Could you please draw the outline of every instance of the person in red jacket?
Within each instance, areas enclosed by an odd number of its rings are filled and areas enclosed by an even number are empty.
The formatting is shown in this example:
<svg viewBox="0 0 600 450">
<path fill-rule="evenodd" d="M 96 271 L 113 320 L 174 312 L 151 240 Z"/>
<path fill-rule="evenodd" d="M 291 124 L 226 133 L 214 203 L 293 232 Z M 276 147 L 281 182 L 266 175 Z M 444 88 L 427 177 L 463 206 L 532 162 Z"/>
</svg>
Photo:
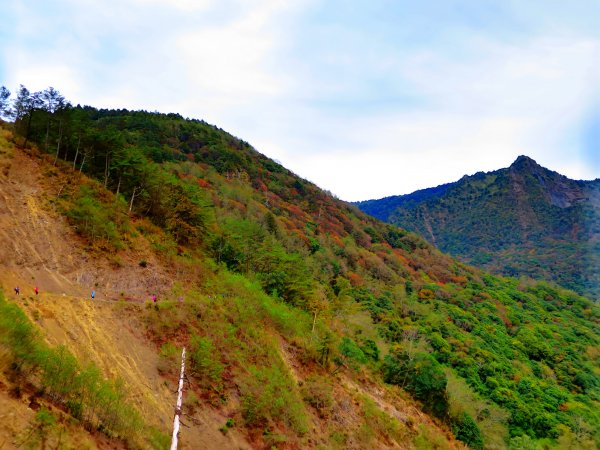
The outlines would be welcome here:
<svg viewBox="0 0 600 450">
<path fill-rule="evenodd" d="M 39 290 L 37 286 L 34 288 L 34 291 L 37 297 L 38 293 L 39 295 Z"/>
</svg>

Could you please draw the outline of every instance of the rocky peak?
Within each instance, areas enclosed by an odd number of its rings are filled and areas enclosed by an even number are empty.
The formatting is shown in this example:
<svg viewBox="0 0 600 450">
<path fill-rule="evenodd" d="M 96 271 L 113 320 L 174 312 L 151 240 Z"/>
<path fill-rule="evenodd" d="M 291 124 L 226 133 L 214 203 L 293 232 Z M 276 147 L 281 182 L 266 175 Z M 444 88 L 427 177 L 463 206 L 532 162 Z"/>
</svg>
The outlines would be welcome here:
<svg viewBox="0 0 600 450">
<path fill-rule="evenodd" d="M 536 161 L 529 157 L 524 155 L 520 155 L 513 163 L 510 167 L 510 169 L 520 171 L 528 171 L 530 172 L 536 169 L 538 170 L 542 168 Z"/>
</svg>

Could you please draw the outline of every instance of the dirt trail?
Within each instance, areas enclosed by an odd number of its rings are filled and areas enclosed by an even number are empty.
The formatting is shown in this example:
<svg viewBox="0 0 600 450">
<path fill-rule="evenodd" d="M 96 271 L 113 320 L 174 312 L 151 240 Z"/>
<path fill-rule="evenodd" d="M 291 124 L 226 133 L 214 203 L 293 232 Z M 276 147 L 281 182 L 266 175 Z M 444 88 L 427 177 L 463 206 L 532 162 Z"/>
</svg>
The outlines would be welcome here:
<svg viewBox="0 0 600 450">
<path fill-rule="evenodd" d="M 64 217 L 56 212 L 50 204 L 63 186 L 57 175 L 61 169 L 53 167 L 49 162 L 36 156 L 30 156 L 14 148 L 0 133 L 0 271 L 8 278 L 30 288 L 37 284 L 41 290 L 82 296 L 94 287 L 100 296 L 117 297 L 122 293 L 135 298 L 148 298 L 151 293 L 162 291 L 170 286 L 168 271 L 162 267 L 143 245 L 140 249 L 123 252 L 120 267 L 116 267 L 104 258 L 95 258 L 85 251 L 83 243 L 68 224 Z M 145 258 L 151 263 L 148 268 L 139 267 L 138 261 Z M 0 130 L 6 136 L 5 130 Z"/>
</svg>

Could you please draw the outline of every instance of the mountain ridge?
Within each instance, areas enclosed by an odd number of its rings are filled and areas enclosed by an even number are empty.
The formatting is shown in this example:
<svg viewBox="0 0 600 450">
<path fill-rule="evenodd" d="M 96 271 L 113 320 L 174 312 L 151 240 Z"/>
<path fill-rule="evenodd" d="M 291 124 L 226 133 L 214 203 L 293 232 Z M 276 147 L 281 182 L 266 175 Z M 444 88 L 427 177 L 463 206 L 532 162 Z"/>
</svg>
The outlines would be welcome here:
<svg viewBox="0 0 600 450">
<path fill-rule="evenodd" d="M 598 263 L 595 253 L 599 234 L 600 180 L 572 180 L 557 172 L 544 168 L 528 156 L 521 155 L 507 168 L 464 176 L 458 181 L 404 195 L 355 203 L 360 209 L 380 219 L 422 234 L 441 249 L 471 263 L 500 274 L 516 276 L 523 275 L 546 279 L 598 298 L 600 294 L 599 280 L 594 270 Z M 553 261 L 564 259 L 565 255 L 570 263 L 555 265 Z M 528 258 L 525 250 L 535 252 Z M 584 262 L 578 262 L 578 258 L 583 256 Z M 473 245 L 463 243 L 473 240 Z"/>
</svg>

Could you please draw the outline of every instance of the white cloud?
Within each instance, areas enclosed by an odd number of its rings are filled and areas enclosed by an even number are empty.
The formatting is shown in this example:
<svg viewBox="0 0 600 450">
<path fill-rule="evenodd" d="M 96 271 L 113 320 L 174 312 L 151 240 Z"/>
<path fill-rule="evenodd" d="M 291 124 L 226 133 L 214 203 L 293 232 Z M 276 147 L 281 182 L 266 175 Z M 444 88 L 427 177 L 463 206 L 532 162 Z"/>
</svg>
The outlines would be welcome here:
<svg viewBox="0 0 600 450">
<path fill-rule="evenodd" d="M 251 18 L 245 18 L 230 25 L 226 29 L 216 28 L 209 28 L 187 33 L 178 37 L 175 50 L 182 52 L 180 58 L 184 65 L 187 78 L 194 88 L 209 92 L 211 95 L 228 98 L 234 97 L 243 101 L 246 96 L 274 95 L 281 94 L 282 90 L 278 79 L 269 74 L 266 67 L 269 63 L 268 58 L 276 41 L 269 35 L 261 32 L 261 23 Z"/>
<path fill-rule="evenodd" d="M 303 10 L 314 6 L 315 0 L 282 1 L 202 0 L 126 0 L 112 4 L 91 0 L 49 0 L 44 12 L 20 2 L 12 9 L 17 25 L 0 50 L 10 88 L 22 82 L 35 91 L 52 84 L 73 101 L 104 107 L 144 108 L 206 119 L 250 142 L 261 152 L 278 159 L 294 171 L 349 201 L 402 193 L 458 179 L 464 174 L 507 166 L 520 154 L 528 154 L 540 163 L 575 178 L 593 178 L 598 175 L 580 159 L 576 132 L 584 115 L 598 98 L 600 40 L 593 37 L 541 29 L 523 36 L 518 44 L 475 35 L 460 52 L 449 52 L 444 43 L 434 42 L 424 52 L 402 42 L 379 43 L 374 39 L 364 46 L 356 45 L 363 36 L 376 35 L 377 24 L 364 22 L 365 29 L 355 32 L 351 25 L 335 24 L 335 46 L 304 45 Z"/>
<path fill-rule="evenodd" d="M 284 163 L 297 173 L 331 191 L 346 200 L 357 200 L 411 192 L 415 190 L 457 180 L 466 173 L 494 170 L 508 165 L 522 152 L 518 143 L 527 127 L 522 122 L 511 118 L 496 119 L 463 117 L 449 118 L 440 114 L 437 118 L 427 117 L 414 118 L 399 116 L 385 120 L 356 122 L 348 125 L 345 130 L 340 129 L 332 130 L 333 133 L 346 133 L 346 142 L 359 143 L 359 147 L 348 151 L 343 148 L 331 148 L 326 152 L 318 152 L 309 154 L 288 152 L 275 148 L 273 152 Z M 266 141 L 263 146 L 272 148 L 276 145 Z"/>
<path fill-rule="evenodd" d="M 147 7 L 158 6 L 172 6 L 178 9 L 182 10 L 186 12 L 194 12 L 206 10 L 210 8 L 214 3 L 212 0 L 131 0 L 135 3 L 137 3 Z"/>
<path fill-rule="evenodd" d="M 449 110 L 458 111 L 492 112 L 498 114 L 505 112 L 527 114 L 538 114 L 541 108 L 549 106 L 553 109 L 561 109 L 577 101 L 590 90 L 594 81 L 590 76 L 591 70 L 598 72 L 599 64 L 595 56 L 600 48 L 600 41 L 580 38 L 551 38 L 541 37 L 516 45 L 493 42 L 481 42 L 477 49 L 477 59 L 464 61 L 451 61 L 441 54 L 418 55 L 400 66 L 399 71 L 402 76 L 410 80 L 419 91 L 436 100 L 439 106 Z"/>
<path fill-rule="evenodd" d="M 307 129 L 291 130 L 280 126 L 279 142 L 290 142 L 289 146 L 276 146 L 272 151 L 295 171 L 349 200 L 356 200 L 410 192 L 414 190 L 459 179 L 462 175 L 482 170 L 488 171 L 508 166 L 519 154 L 528 154 L 540 163 L 574 178 L 595 178 L 593 170 L 578 159 L 576 140 L 566 139 L 578 125 L 591 100 L 589 95 L 595 88 L 590 73 L 597 73 L 594 56 L 600 47 L 600 41 L 575 39 L 552 39 L 540 38 L 517 46 L 484 43 L 472 60 L 453 61 L 438 53 L 419 54 L 395 64 L 392 76 L 403 77 L 411 82 L 418 95 L 425 98 L 425 106 L 406 113 L 386 113 L 372 117 L 335 117 L 314 110 L 317 117 Z M 334 145 L 312 141 L 311 151 L 298 152 L 291 133 L 320 134 L 313 126 L 340 140 Z M 263 133 L 266 148 L 275 140 L 266 138 Z"/>
<path fill-rule="evenodd" d="M 12 87 L 17 87 L 19 83 L 25 85 L 31 92 L 40 91 L 50 86 L 58 88 L 70 98 L 78 97 L 76 96 L 81 93 L 81 86 L 78 78 L 70 66 L 64 65 L 54 65 L 47 61 L 48 65 L 41 65 L 29 60 L 20 65 L 7 84 Z"/>
</svg>

